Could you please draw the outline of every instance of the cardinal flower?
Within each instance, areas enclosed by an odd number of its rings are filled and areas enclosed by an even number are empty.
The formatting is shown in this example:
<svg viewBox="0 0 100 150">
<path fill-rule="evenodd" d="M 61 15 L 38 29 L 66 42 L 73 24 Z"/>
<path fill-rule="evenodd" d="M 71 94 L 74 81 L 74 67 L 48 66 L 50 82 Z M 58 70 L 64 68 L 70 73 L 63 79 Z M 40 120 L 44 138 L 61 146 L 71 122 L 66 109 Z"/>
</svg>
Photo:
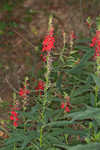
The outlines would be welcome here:
<svg viewBox="0 0 100 150">
<path fill-rule="evenodd" d="M 41 79 L 38 83 L 37 87 L 35 89 L 37 93 L 38 94 L 42 95 L 44 90 L 44 83 Z"/>
<path fill-rule="evenodd" d="M 49 35 L 46 36 L 43 42 L 43 45 L 42 52 L 47 51 L 45 52 L 50 51 L 51 51 L 52 48 L 54 48 L 55 37 L 54 39 L 53 34 L 54 31 L 53 26 L 50 30 Z"/>
<path fill-rule="evenodd" d="M 100 31 L 98 29 L 96 32 L 96 36 L 93 37 L 92 42 L 90 45 L 90 47 L 95 47 L 95 52 L 94 57 L 99 56 L 100 56 Z"/>
<path fill-rule="evenodd" d="M 68 95 L 66 98 L 66 102 L 62 102 L 61 104 L 61 108 L 66 110 L 64 111 L 66 112 L 70 112 L 70 107 L 69 109 L 70 105 L 70 104 L 69 100 L 70 102 L 70 97 Z"/>
<path fill-rule="evenodd" d="M 10 108 L 13 110 L 10 111 L 11 115 L 10 116 L 10 120 L 13 121 L 13 125 L 16 127 L 18 127 L 18 123 L 19 117 L 18 119 L 18 114 L 15 109 L 16 108 Z"/>
<path fill-rule="evenodd" d="M 27 94 L 29 94 L 31 92 L 27 89 L 26 89 L 25 85 L 24 88 L 20 88 L 19 93 L 20 96 L 24 98 L 26 98 Z"/>
</svg>

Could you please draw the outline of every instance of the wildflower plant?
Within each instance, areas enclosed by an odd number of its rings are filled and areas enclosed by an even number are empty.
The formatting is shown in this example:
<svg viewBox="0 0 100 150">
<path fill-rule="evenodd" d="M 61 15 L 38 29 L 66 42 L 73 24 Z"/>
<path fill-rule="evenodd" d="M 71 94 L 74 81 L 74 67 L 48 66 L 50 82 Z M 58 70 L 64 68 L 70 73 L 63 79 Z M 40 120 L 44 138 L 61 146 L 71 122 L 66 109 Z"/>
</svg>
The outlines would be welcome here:
<svg viewBox="0 0 100 150">
<path fill-rule="evenodd" d="M 99 51 L 95 51 L 99 46 L 99 40 L 97 37 L 99 33 L 97 32 L 96 36 L 91 43 L 89 38 L 81 39 L 77 38 L 72 30 L 70 37 L 70 43 L 65 46 L 65 30 L 63 33 L 64 43 L 63 41 L 64 46 L 61 52 L 57 58 L 58 61 L 55 64 L 55 60 L 52 60 L 52 52 L 54 56 L 54 52 L 56 40 L 54 34 L 55 30 L 53 24 L 53 16 L 51 15 L 49 19 L 48 29 L 48 33 L 45 37 L 43 42 L 40 56 L 43 61 L 43 66 L 45 69 L 44 73 L 43 78 L 40 77 L 33 89 L 30 89 L 30 85 L 28 82 L 29 78 L 25 78 L 25 81 L 22 88 L 20 88 L 18 93 L 19 103 L 23 106 L 19 107 L 16 105 L 12 107 L 10 114 L 10 119 L 13 127 L 15 128 L 10 128 L 9 138 L 5 139 L 5 143 L 3 148 L 0 150 L 64 150 L 87 150 L 100 150 L 100 144 L 99 139 L 100 135 L 99 131 L 100 123 L 99 115 L 100 117 L 99 94 L 100 82 L 99 78 L 98 67 L 96 63 L 99 57 Z M 96 58 L 96 62 L 91 60 L 93 56 Z M 97 71 L 95 74 L 94 72 L 95 65 L 97 67 Z M 27 105 L 31 100 L 33 101 L 32 105 Z M 98 88 L 95 92 L 94 86 Z M 70 51 L 69 55 L 67 55 L 67 51 Z"/>
</svg>

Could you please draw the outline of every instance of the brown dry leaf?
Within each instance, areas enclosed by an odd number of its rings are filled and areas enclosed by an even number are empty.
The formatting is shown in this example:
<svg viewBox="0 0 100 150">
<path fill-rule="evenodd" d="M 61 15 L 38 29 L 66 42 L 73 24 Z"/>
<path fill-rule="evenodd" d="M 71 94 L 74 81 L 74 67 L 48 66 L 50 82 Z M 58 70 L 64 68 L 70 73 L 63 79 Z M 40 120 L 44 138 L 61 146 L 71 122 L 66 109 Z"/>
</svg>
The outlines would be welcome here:
<svg viewBox="0 0 100 150">
<path fill-rule="evenodd" d="M 0 137 L 4 139 L 9 137 L 8 136 L 5 132 L 4 132 L 0 130 Z"/>
</svg>

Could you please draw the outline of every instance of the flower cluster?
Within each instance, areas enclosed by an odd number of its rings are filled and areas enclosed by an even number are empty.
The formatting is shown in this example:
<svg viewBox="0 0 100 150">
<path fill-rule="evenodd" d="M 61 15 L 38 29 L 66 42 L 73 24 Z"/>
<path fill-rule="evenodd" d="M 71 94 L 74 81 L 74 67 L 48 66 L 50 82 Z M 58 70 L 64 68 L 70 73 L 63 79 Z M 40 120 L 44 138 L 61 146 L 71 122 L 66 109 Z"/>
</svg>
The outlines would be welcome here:
<svg viewBox="0 0 100 150">
<path fill-rule="evenodd" d="M 92 42 L 90 45 L 90 47 L 95 47 L 95 52 L 94 57 L 99 56 L 100 56 L 100 31 L 98 29 L 96 32 L 96 36 L 93 37 Z"/>
<path fill-rule="evenodd" d="M 24 98 L 26 98 L 27 94 L 31 93 L 30 92 L 28 89 L 27 90 L 25 85 L 24 88 L 20 88 L 19 93 L 20 96 Z"/>
<path fill-rule="evenodd" d="M 10 117 L 10 121 L 11 119 L 13 121 L 13 125 L 16 127 L 18 127 L 18 122 L 19 118 L 18 117 L 18 113 L 16 111 L 20 109 L 16 107 L 12 107 L 10 113 L 11 113 Z M 11 106 L 12 106 L 12 105 L 11 104 Z"/>
<path fill-rule="evenodd" d="M 38 94 L 42 95 L 44 90 L 44 83 L 41 79 L 38 83 L 37 87 L 35 89 L 37 93 Z"/>
<path fill-rule="evenodd" d="M 48 52 L 47 53 L 51 51 L 52 47 L 53 49 L 54 47 L 55 38 L 53 36 L 54 32 L 54 28 L 52 27 L 49 32 L 49 33 L 45 38 L 43 42 L 43 45 L 42 52 Z M 45 63 L 46 61 L 46 56 L 49 54 L 45 55 L 42 53 L 41 56 L 42 59 Z"/>
<path fill-rule="evenodd" d="M 49 33 L 50 34 L 46 36 L 43 42 L 43 45 L 42 52 L 47 51 L 51 51 L 52 48 L 54 48 L 54 44 L 55 40 L 53 36 L 53 32 L 54 30 L 55 29 L 51 28 Z"/>
<path fill-rule="evenodd" d="M 70 107 L 69 109 L 70 105 L 70 101 L 69 103 L 70 97 L 68 95 L 66 98 L 66 102 L 62 102 L 61 107 L 63 109 L 65 109 L 65 112 L 70 112 Z"/>
</svg>

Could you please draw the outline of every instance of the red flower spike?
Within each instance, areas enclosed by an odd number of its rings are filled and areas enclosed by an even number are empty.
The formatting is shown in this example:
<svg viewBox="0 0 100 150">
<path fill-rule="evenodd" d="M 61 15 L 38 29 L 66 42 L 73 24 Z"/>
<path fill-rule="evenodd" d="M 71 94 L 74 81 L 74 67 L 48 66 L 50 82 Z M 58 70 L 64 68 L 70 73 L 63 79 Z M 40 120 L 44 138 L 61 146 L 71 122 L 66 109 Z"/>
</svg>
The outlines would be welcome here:
<svg viewBox="0 0 100 150">
<path fill-rule="evenodd" d="M 90 47 L 95 47 L 95 51 L 94 58 L 97 56 L 100 56 L 100 31 L 98 29 L 96 32 L 96 36 L 93 37 L 92 42 L 90 45 Z"/>
<path fill-rule="evenodd" d="M 46 36 L 43 42 L 43 45 L 42 52 L 47 51 L 45 52 L 51 51 L 52 48 L 54 48 L 55 37 L 54 39 L 53 34 L 54 29 L 52 27 L 49 33 L 50 34 Z"/>
<path fill-rule="evenodd" d="M 18 126 L 18 122 L 19 118 L 18 117 L 18 112 L 17 114 L 16 110 L 20 110 L 15 106 L 12 108 L 11 109 L 10 114 L 11 112 L 10 119 L 12 122 L 13 120 L 13 124 L 16 128 Z"/>
</svg>

